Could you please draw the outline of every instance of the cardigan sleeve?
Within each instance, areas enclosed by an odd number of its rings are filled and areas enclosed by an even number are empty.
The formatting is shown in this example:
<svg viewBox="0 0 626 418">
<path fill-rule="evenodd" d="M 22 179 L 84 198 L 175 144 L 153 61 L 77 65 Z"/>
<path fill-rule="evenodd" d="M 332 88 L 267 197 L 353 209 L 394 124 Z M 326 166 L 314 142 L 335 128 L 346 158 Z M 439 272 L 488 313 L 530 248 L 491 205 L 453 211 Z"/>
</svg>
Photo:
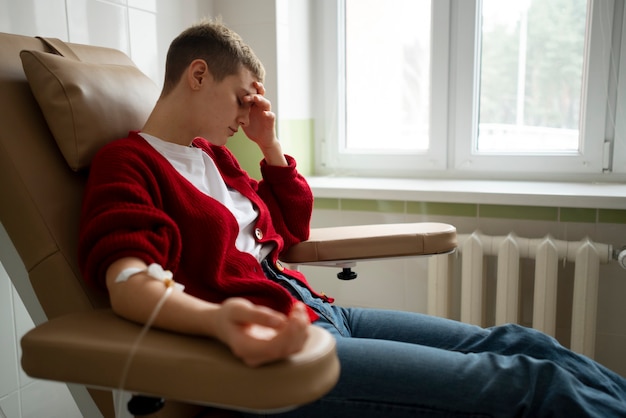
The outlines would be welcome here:
<svg viewBox="0 0 626 418">
<path fill-rule="evenodd" d="M 138 257 L 148 264 L 157 263 L 170 270 L 174 269 L 180 256 L 180 238 L 177 226 L 159 207 L 160 195 L 156 186 L 145 173 L 151 173 L 137 155 L 141 154 L 116 144 L 102 149 L 95 158 L 92 164 L 83 199 L 79 236 L 79 264 L 83 277 L 88 282 L 105 288 L 105 274 L 109 266 L 118 259 L 125 257 Z"/>
<path fill-rule="evenodd" d="M 261 164 L 261 172 L 264 179 L 259 183 L 257 192 L 266 204 L 270 212 L 275 229 L 283 237 L 285 248 L 307 239 L 310 231 L 310 223 L 313 206 L 313 197 L 310 187 L 302 175 L 297 171 L 295 158 L 287 155 L 288 167 L 270 166 L 263 160 Z"/>
</svg>

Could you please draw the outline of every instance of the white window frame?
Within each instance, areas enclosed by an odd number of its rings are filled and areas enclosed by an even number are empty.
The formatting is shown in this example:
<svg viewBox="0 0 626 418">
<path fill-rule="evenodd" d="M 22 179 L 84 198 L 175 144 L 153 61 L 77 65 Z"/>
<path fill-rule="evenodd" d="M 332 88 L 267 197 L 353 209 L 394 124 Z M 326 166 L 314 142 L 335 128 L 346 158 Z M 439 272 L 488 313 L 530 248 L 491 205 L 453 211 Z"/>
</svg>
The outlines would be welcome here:
<svg viewBox="0 0 626 418">
<path fill-rule="evenodd" d="M 590 21 L 585 48 L 586 55 L 581 110 L 581 149 L 578 153 L 513 155 L 476 152 L 478 97 L 478 51 L 480 40 L 476 30 L 478 25 L 480 0 L 433 0 L 432 50 L 431 61 L 431 149 L 425 154 L 385 155 L 350 154 L 340 146 L 345 128 L 345 95 L 337 93 L 345 90 L 342 46 L 343 9 L 342 0 L 334 1 L 312 2 L 315 25 L 325 21 L 323 30 L 316 32 L 316 73 L 321 75 L 314 80 L 314 105 L 316 157 L 315 162 L 316 175 L 399 176 L 403 177 L 490 178 L 497 174 L 498 178 L 558 180 L 579 179 L 605 179 L 612 168 L 626 172 L 626 157 L 616 156 L 614 160 L 609 159 L 607 153 L 626 146 L 626 124 L 616 124 L 616 134 L 622 133 L 621 142 L 612 143 L 612 138 L 607 138 L 611 122 L 615 119 L 615 104 L 611 108 L 609 90 L 610 76 L 612 47 L 614 0 L 590 0 Z M 617 103 L 626 101 L 626 90 L 621 82 Z M 626 80 L 625 65 L 620 65 L 621 80 Z"/>
<path fill-rule="evenodd" d="M 610 145 L 614 157 L 612 163 L 612 171 L 617 174 L 626 174 L 626 31 L 623 29 L 626 28 L 626 10 L 623 10 L 622 26 L 621 46 L 618 58 L 614 61 L 619 62 L 619 75 L 617 75 L 618 83 L 615 104 L 615 111 L 614 115 L 615 119 L 615 133 L 614 140 Z M 620 4 L 625 7 L 623 3 Z"/>
</svg>

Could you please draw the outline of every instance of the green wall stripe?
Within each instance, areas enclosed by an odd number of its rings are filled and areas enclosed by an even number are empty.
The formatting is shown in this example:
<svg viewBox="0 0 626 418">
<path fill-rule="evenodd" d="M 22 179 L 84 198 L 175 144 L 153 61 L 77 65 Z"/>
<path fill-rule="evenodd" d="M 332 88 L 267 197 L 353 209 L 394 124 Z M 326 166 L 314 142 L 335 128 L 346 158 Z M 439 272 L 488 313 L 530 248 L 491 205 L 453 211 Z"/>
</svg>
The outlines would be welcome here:
<svg viewBox="0 0 626 418">
<path fill-rule="evenodd" d="M 340 206 L 339 203 L 339 199 L 329 198 L 315 198 L 314 201 L 314 209 L 338 210 L 339 210 Z"/>
<path fill-rule="evenodd" d="M 363 211 L 389 213 L 405 213 L 405 201 L 379 200 L 357 199 L 340 199 L 341 206 L 341 210 Z"/>
<path fill-rule="evenodd" d="M 282 146 L 283 152 L 292 156 L 296 159 L 298 171 L 304 175 L 309 175 L 313 174 L 314 143 L 313 138 L 313 119 L 304 119 L 302 120 L 280 120 L 278 126 L 278 136 Z M 264 158 L 258 146 L 247 138 L 241 128 L 227 143 L 227 147 L 236 157 L 242 168 L 247 171 L 250 176 L 256 179 L 261 179 L 260 166 L 260 161 Z"/>
<path fill-rule="evenodd" d="M 313 119 L 288 119 L 286 120 L 280 120 L 278 124 L 278 137 L 281 142 L 284 152 L 292 156 L 296 159 L 299 173 L 306 176 L 314 174 L 314 123 Z"/>
<path fill-rule="evenodd" d="M 226 146 L 235 156 L 240 165 L 252 178 L 261 179 L 260 166 L 260 161 L 263 159 L 263 155 L 258 146 L 246 137 L 241 128 L 234 136 L 229 139 Z"/>
<path fill-rule="evenodd" d="M 482 218 L 518 219 L 523 220 L 535 220 L 558 221 L 558 208 L 552 207 L 534 207 L 502 205 L 479 205 L 479 217 Z"/>
<path fill-rule="evenodd" d="M 559 213 L 559 220 L 562 222 L 576 222 L 591 223 L 595 223 L 597 218 L 597 209 L 577 208 L 560 208 Z"/>
<path fill-rule="evenodd" d="M 411 214 L 434 215 L 452 216 L 477 217 L 477 205 L 473 204 L 446 203 L 432 202 L 412 202 L 407 202 L 407 213 Z"/>
<path fill-rule="evenodd" d="M 626 224 L 626 210 L 608 209 L 599 209 L 598 218 L 599 223 L 607 223 Z"/>
<path fill-rule="evenodd" d="M 563 208 L 505 205 L 482 205 L 435 202 L 425 202 L 385 200 L 356 199 L 316 198 L 314 205 L 315 209 L 365 211 L 380 213 L 401 213 L 427 215 L 489 218 L 550 221 L 587 223 L 605 223 L 626 224 L 626 210 L 579 208 Z"/>
</svg>

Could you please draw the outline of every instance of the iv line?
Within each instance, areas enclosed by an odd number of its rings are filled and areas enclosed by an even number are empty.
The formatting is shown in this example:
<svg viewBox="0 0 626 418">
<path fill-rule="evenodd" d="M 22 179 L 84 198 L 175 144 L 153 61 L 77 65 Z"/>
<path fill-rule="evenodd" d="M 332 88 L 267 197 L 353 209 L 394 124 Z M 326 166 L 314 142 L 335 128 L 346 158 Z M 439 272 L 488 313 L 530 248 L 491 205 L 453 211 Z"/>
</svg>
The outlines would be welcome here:
<svg viewBox="0 0 626 418">
<path fill-rule="evenodd" d="M 167 286 L 166 290 L 157 303 L 148 319 L 142 328 L 142 329 L 136 338 L 129 352 L 126 362 L 122 371 L 118 388 L 117 410 L 115 414 L 116 418 L 121 418 L 122 408 L 121 396 L 123 392 L 130 366 L 141 341 L 145 336 L 151 327 L 166 300 L 175 288 L 174 286 Z"/>
</svg>

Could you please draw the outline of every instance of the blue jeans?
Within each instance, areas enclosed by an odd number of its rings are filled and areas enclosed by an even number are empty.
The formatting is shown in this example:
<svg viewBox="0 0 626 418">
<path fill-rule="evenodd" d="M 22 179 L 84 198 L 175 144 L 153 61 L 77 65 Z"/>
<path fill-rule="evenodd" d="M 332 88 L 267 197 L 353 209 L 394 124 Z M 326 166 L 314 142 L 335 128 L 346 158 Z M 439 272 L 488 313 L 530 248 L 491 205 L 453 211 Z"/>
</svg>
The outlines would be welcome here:
<svg viewBox="0 0 626 418">
<path fill-rule="evenodd" d="M 295 280 L 282 274 L 264 263 L 263 267 L 268 278 L 278 282 L 321 315 L 315 324 L 329 331 L 336 339 L 341 372 L 338 384 L 323 399 L 275 417 L 359 417 L 522 417 L 626 417 L 626 380 L 590 359 L 566 349 L 554 339 L 535 330 L 515 325 L 506 325 L 486 329 L 454 321 L 415 313 L 361 308 L 343 308 L 329 304 L 315 297 Z"/>
</svg>

